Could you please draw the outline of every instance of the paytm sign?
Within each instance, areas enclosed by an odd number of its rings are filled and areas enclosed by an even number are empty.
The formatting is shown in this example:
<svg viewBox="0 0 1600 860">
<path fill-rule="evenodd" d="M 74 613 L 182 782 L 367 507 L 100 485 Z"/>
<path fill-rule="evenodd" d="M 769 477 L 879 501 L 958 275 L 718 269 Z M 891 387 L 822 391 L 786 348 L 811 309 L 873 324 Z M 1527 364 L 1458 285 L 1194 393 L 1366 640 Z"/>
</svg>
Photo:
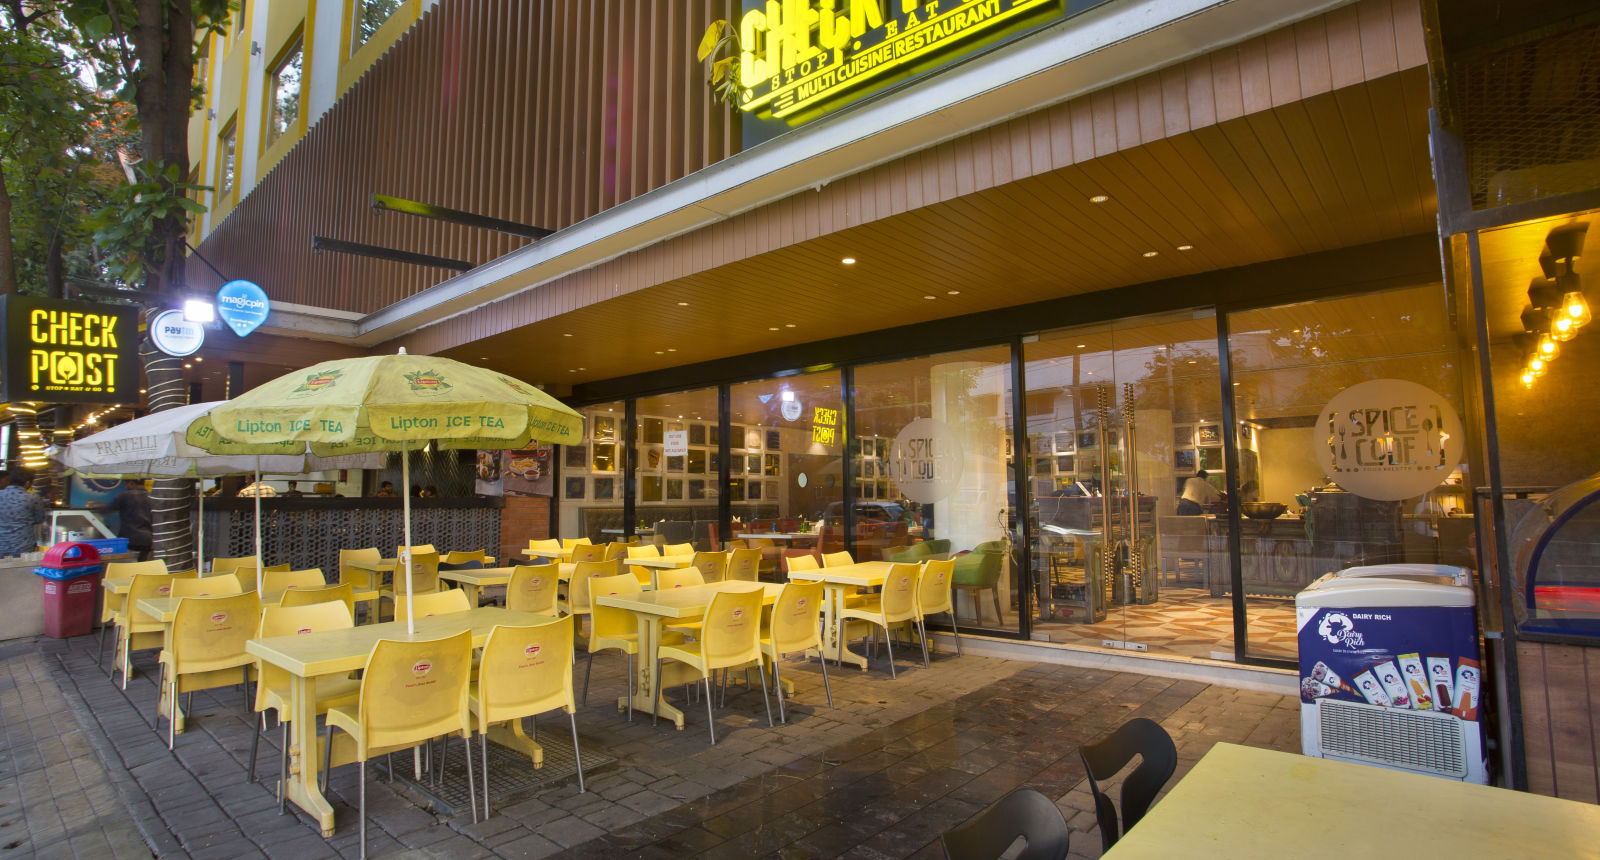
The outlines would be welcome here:
<svg viewBox="0 0 1600 860">
<path fill-rule="evenodd" d="M 233 280 L 224 284 L 217 293 L 217 311 L 220 318 L 238 336 L 245 337 L 256 329 L 266 320 L 270 307 L 268 296 L 258 285 L 245 280 Z"/>
</svg>

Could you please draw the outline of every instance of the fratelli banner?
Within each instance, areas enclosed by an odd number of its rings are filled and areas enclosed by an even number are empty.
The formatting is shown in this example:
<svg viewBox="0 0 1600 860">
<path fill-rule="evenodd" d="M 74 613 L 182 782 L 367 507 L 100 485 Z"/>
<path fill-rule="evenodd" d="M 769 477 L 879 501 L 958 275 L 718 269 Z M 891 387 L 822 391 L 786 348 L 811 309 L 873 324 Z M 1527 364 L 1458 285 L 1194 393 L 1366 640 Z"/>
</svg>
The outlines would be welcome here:
<svg viewBox="0 0 1600 860">
<path fill-rule="evenodd" d="M 14 295 L 0 296 L 0 315 L 4 321 L 3 367 L 0 371 L 0 401 L 32 401 L 52 403 L 135 403 L 139 402 L 137 351 L 139 337 L 136 308 Z"/>
</svg>

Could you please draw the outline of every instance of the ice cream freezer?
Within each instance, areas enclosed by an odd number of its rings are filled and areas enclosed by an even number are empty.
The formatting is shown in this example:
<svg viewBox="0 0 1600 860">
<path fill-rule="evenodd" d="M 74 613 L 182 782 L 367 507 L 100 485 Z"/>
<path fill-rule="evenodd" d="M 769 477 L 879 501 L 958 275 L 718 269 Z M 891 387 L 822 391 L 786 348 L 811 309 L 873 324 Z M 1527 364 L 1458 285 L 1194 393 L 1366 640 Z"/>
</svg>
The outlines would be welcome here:
<svg viewBox="0 0 1600 860">
<path fill-rule="evenodd" d="M 1474 592 L 1467 569 L 1440 565 L 1398 564 L 1350 568 L 1320 577 L 1295 597 L 1301 677 L 1301 727 L 1303 752 L 1307 755 L 1365 763 L 1482 784 L 1488 783 L 1480 710 L 1481 658 Z"/>
</svg>

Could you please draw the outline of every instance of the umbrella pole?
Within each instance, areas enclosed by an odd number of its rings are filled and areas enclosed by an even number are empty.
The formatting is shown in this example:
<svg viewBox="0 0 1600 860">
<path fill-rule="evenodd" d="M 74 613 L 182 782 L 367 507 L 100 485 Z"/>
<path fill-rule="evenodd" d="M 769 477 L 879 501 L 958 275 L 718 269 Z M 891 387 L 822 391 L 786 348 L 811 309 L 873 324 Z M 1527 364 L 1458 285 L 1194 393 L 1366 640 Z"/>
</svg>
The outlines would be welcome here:
<svg viewBox="0 0 1600 860">
<path fill-rule="evenodd" d="M 405 567 L 407 603 L 407 627 L 408 635 L 414 634 L 413 583 L 411 515 L 410 509 L 411 505 L 409 474 L 409 443 L 402 440 L 402 480 L 404 557 Z"/>
<path fill-rule="evenodd" d="M 262 590 L 264 560 L 262 554 L 261 517 L 261 487 L 260 456 L 257 455 L 256 459 L 254 503 L 255 525 L 255 554 L 258 562 L 256 566 L 257 574 L 256 593 L 260 594 Z"/>
<path fill-rule="evenodd" d="M 204 478 L 197 478 L 196 484 L 198 511 L 198 529 L 196 562 L 198 574 L 203 575 L 204 569 L 204 510 L 203 506 L 204 494 Z"/>
</svg>

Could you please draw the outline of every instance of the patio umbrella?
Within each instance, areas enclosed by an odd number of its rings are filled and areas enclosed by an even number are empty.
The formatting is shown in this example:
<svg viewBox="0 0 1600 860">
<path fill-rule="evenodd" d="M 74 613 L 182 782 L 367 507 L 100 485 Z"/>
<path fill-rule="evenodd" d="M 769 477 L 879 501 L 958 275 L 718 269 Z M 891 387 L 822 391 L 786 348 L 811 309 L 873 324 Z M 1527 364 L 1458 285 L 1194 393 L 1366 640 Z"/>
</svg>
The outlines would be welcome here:
<svg viewBox="0 0 1600 860">
<path fill-rule="evenodd" d="M 310 443 L 311 451 L 322 456 L 395 450 L 402 454 L 402 486 L 410 487 L 408 451 L 431 441 L 445 448 L 520 448 L 534 441 L 568 443 L 582 437 L 582 415 L 532 385 L 505 375 L 438 356 L 396 354 L 330 361 L 274 379 L 220 406 L 190 427 L 189 440 L 205 448 L 223 448 L 221 443 L 249 445 L 290 441 Z M 410 492 L 403 495 L 404 564 L 408 594 L 412 584 Z M 414 632 L 414 619 L 408 605 L 408 632 Z"/>
<path fill-rule="evenodd" d="M 202 478 L 254 473 L 258 482 L 263 471 L 273 474 L 300 474 L 311 470 L 380 468 L 381 462 L 369 456 L 345 456 L 323 457 L 311 454 L 305 442 L 290 441 L 244 444 L 214 439 L 216 453 L 188 441 L 189 427 L 225 401 L 195 403 L 143 416 L 57 448 L 56 459 L 69 469 L 88 476 L 126 478 L 192 478 L 199 482 Z M 260 504 L 257 498 L 255 512 L 255 538 L 257 558 L 261 554 Z M 197 565 L 203 570 L 203 496 L 202 492 Z"/>
</svg>

